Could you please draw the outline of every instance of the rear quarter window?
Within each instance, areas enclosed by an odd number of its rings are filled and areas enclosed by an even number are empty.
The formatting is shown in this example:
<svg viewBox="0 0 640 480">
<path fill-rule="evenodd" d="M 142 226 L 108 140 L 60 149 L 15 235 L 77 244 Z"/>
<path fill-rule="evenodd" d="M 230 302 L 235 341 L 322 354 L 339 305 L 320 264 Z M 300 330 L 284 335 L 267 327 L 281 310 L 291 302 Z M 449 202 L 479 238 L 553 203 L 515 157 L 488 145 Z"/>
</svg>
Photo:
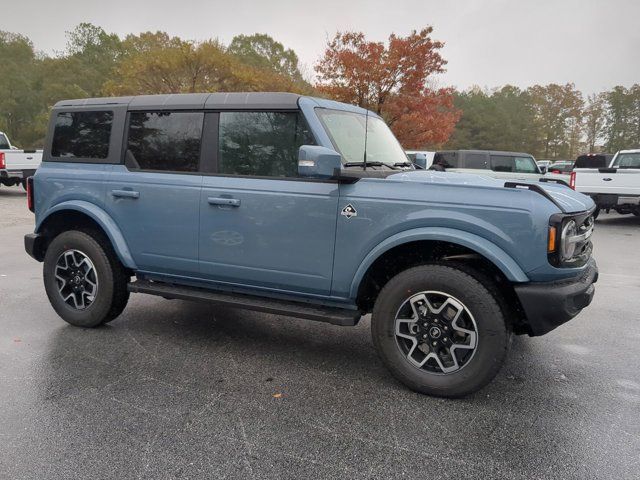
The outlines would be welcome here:
<svg viewBox="0 0 640 480">
<path fill-rule="evenodd" d="M 106 159 L 109 155 L 109 147 L 113 118 L 113 111 L 84 111 L 82 112 L 60 112 L 56 115 L 51 153 L 52 157 L 74 159 Z"/>
</svg>

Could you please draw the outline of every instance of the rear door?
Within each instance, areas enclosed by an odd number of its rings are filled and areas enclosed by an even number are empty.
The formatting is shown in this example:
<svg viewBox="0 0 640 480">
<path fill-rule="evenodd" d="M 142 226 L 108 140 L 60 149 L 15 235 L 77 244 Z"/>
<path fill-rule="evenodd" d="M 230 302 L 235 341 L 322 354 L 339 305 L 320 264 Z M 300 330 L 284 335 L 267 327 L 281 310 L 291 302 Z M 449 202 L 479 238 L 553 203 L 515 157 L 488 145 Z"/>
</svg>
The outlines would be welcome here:
<svg viewBox="0 0 640 480">
<path fill-rule="evenodd" d="M 140 270 L 154 273 L 198 276 L 198 247 L 199 207 L 202 176 L 199 170 L 204 113 L 200 111 L 141 111 L 129 112 L 124 144 L 124 164 L 114 165 L 108 181 L 105 204 L 108 212 L 116 221 L 126 240 L 134 260 Z"/>
<path fill-rule="evenodd" d="M 207 121 L 206 139 L 212 133 L 212 174 L 204 176 L 200 205 L 200 267 L 202 275 L 211 281 L 248 287 L 328 295 L 331 288 L 332 270 L 338 199 L 338 184 L 330 181 L 302 179 L 297 177 L 297 155 L 301 145 L 315 142 L 300 113 L 295 111 L 225 111 L 210 114 L 215 121 Z"/>
</svg>

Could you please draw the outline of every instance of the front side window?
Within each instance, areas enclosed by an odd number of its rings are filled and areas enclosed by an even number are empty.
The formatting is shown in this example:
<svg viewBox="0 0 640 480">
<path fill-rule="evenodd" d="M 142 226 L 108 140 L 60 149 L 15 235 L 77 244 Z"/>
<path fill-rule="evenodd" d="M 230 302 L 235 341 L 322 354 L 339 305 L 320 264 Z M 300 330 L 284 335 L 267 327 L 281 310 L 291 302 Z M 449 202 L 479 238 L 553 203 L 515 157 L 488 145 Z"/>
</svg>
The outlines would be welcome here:
<svg viewBox="0 0 640 480">
<path fill-rule="evenodd" d="M 614 168 L 633 168 L 635 169 L 640 168 L 640 152 L 636 153 L 623 153 L 618 155 L 613 165 Z"/>
<path fill-rule="evenodd" d="M 433 164 L 440 165 L 445 168 L 456 168 L 460 167 L 460 163 L 458 155 L 455 151 L 444 151 L 442 152 L 438 152 L 435 154 Z"/>
<path fill-rule="evenodd" d="M 109 154 L 109 145 L 114 112 L 108 111 L 85 111 L 83 112 L 61 112 L 56 116 L 51 154 L 53 157 L 91 159 L 106 159 Z"/>
<path fill-rule="evenodd" d="M 315 144 L 313 137 L 300 113 L 296 112 L 221 112 L 219 122 L 218 172 L 224 174 L 253 176 L 296 177 L 298 170 L 298 151 L 300 146 Z"/>
<path fill-rule="evenodd" d="M 490 159 L 491 163 L 491 170 L 498 172 L 527 173 L 540 173 L 533 158 L 528 156 L 495 155 L 491 155 Z"/>
<path fill-rule="evenodd" d="M 200 112 L 131 112 L 129 119 L 129 129 L 125 162 L 126 167 L 134 169 L 179 172 L 197 172 L 199 168 L 201 141 L 204 113 Z"/>
<path fill-rule="evenodd" d="M 9 141 L 5 135 L 0 133 L 0 149 L 10 149 Z"/>
<path fill-rule="evenodd" d="M 364 161 L 365 143 L 365 124 L 366 126 L 366 162 L 379 162 L 391 166 L 407 163 L 407 158 L 402 148 L 393 134 L 383 120 L 372 115 L 367 116 L 362 114 L 338 110 L 324 109 L 315 109 L 334 145 L 342 156 L 344 163 L 360 163 Z"/>
</svg>

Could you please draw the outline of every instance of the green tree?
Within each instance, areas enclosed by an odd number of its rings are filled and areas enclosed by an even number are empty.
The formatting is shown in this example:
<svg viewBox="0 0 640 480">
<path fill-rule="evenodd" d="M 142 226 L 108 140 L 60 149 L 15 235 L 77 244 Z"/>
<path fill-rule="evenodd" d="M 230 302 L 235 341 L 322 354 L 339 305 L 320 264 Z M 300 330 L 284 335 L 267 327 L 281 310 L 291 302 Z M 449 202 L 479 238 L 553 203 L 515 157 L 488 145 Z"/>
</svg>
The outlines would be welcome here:
<svg viewBox="0 0 640 480">
<path fill-rule="evenodd" d="M 170 36 L 164 32 L 148 32 L 138 35 L 128 35 L 123 43 L 123 56 L 114 72 L 113 78 L 105 84 L 104 89 L 108 94 L 121 95 L 231 91 L 304 91 L 305 87 L 290 77 L 282 75 L 272 71 L 262 70 L 242 62 L 235 56 L 229 54 L 223 45 L 215 40 L 200 42 L 193 42 Z"/>
<path fill-rule="evenodd" d="M 16 145 L 24 147 L 30 147 L 36 142 L 41 134 L 35 127 L 34 121 L 40 110 L 40 94 L 37 82 L 37 69 L 40 62 L 29 39 L 21 35 L 7 32 L 0 32 L 0 57 L 2 61 L 2 72 L 0 76 L 0 130 L 5 131 Z"/>
<path fill-rule="evenodd" d="M 604 133 L 606 118 L 606 93 L 593 94 L 588 96 L 587 104 L 583 112 L 584 122 L 584 129 L 586 145 L 590 153 L 596 152 L 596 144 L 601 140 Z"/>
<path fill-rule="evenodd" d="M 531 106 L 528 93 L 514 86 L 508 85 L 490 92 L 476 87 L 465 92 L 456 93 L 455 104 L 463 113 L 461 118 L 447 146 L 449 148 L 462 148 L 519 151 L 535 153 L 535 146 L 537 135 L 534 122 L 534 112 Z"/>
<path fill-rule="evenodd" d="M 255 34 L 251 35 L 238 35 L 233 38 L 227 49 L 227 52 L 246 64 L 261 69 L 270 70 L 281 75 L 288 76 L 297 81 L 302 81 L 302 76 L 298 64 L 298 58 L 295 52 L 291 49 L 286 49 L 282 44 L 266 34 Z"/>
<path fill-rule="evenodd" d="M 636 148 L 640 146 L 640 84 L 635 84 L 629 89 L 619 86 L 614 87 L 611 91 L 606 93 L 606 125 L 605 129 L 606 147 L 608 151 L 613 152 L 621 149 Z"/>
<path fill-rule="evenodd" d="M 545 86 L 535 85 L 527 90 L 530 97 L 532 107 L 534 111 L 534 121 L 539 134 L 537 152 L 545 158 L 568 158 L 576 154 L 579 148 L 582 126 L 581 119 L 584 102 L 581 92 L 577 90 L 573 84 L 560 85 L 556 84 L 550 84 Z"/>
</svg>

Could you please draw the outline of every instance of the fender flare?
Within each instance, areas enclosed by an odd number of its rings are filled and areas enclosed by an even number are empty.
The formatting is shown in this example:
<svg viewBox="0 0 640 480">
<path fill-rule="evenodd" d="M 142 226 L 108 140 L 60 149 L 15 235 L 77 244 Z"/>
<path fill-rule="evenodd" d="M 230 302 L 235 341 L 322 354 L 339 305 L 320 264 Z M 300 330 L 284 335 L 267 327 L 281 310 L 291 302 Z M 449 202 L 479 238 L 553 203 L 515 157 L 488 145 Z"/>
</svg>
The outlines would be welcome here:
<svg viewBox="0 0 640 480">
<path fill-rule="evenodd" d="M 78 200 L 70 200 L 58 204 L 46 211 L 46 215 L 41 218 L 36 225 L 35 232 L 39 233 L 42 226 L 51 215 L 57 212 L 68 210 L 76 211 L 85 214 L 95 221 L 104 231 L 108 237 L 117 255 L 124 266 L 131 269 L 138 269 L 131 254 L 125 239 L 119 228 L 111 216 L 105 211 L 96 205 L 86 201 Z"/>
<path fill-rule="evenodd" d="M 350 298 L 356 298 L 359 287 L 369 267 L 382 255 L 389 250 L 402 244 L 424 240 L 443 241 L 463 246 L 481 255 L 494 264 L 506 277 L 510 281 L 516 283 L 528 282 L 529 278 L 513 258 L 502 249 L 489 240 L 469 232 L 449 228 L 435 227 L 426 227 L 413 229 L 401 232 L 389 237 L 380 243 L 369 252 L 361 263 L 356 272 L 350 288 Z"/>
</svg>

